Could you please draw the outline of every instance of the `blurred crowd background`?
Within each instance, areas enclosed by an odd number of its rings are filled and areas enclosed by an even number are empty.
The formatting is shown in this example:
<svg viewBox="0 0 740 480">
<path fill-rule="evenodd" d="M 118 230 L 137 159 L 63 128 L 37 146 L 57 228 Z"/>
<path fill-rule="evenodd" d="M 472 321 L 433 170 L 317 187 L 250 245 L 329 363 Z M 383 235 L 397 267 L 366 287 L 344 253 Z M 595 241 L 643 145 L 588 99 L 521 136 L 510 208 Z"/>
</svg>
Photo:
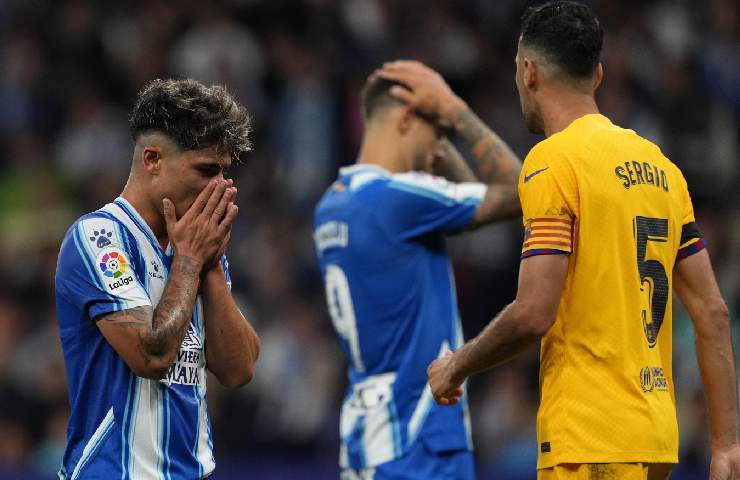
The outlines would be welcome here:
<svg viewBox="0 0 740 480">
<path fill-rule="evenodd" d="M 231 169 L 239 189 L 240 215 L 228 250 L 236 298 L 262 338 L 262 352 L 252 384 L 233 392 L 208 384 L 219 478 L 301 479 L 337 478 L 338 410 L 345 386 L 345 367 L 328 318 L 311 239 L 312 208 L 341 165 L 353 164 L 363 130 L 357 95 L 367 75 L 384 61 L 399 58 L 419 59 L 438 69 L 453 87 L 522 157 L 540 138 L 525 131 L 512 75 L 519 20 L 528 2 L 521 0 L 237 0 L 218 2 L 191 0 L 125 0 L 114 2 L 71 0 L 0 0 L 0 427 L 0 478 L 54 479 L 64 447 L 68 404 L 65 375 L 54 309 L 53 280 L 59 243 L 69 225 L 79 216 L 114 199 L 122 189 L 131 162 L 132 146 L 126 116 L 141 85 L 156 77 L 186 77 L 226 85 L 254 116 L 254 151 L 245 163 Z M 603 112 L 614 121 L 655 141 L 684 172 L 737 333 L 740 304 L 740 5 L 736 0 L 600 0 L 591 2 L 607 32 L 603 59 L 606 77 L 597 97 Z M 479 477 L 485 479 L 527 479 L 535 476 L 538 350 L 533 349 L 511 364 L 473 379 L 469 387 Z M 522 228 L 518 221 L 495 225 L 450 240 L 466 339 L 472 337 L 514 296 Z M 678 303 L 674 314 L 675 380 L 681 436 L 681 462 L 674 479 L 704 478 L 709 458 L 704 398 L 696 364 L 691 323 Z"/>
</svg>

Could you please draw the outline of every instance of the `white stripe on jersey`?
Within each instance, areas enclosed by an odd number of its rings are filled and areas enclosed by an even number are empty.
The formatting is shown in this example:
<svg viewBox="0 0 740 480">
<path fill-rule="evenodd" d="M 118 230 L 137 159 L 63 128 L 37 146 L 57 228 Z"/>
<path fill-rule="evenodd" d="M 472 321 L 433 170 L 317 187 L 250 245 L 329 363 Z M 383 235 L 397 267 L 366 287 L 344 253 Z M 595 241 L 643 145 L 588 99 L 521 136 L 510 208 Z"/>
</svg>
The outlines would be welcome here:
<svg viewBox="0 0 740 480">
<path fill-rule="evenodd" d="M 105 439 L 112 429 L 114 421 L 114 417 L 113 408 L 111 407 L 88 441 L 84 448 L 81 456 L 71 475 L 70 480 L 76 480 L 87 462 Z"/>
<path fill-rule="evenodd" d="M 161 446 L 162 442 L 160 428 L 161 402 L 158 381 L 142 378 L 137 378 L 139 386 L 135 402 L 135 409 L 133 421 L 133 440 L 131 448 L 132 463 L 130 472 L 133 479 L 164 479 L 159 469 L 163 459 L 163 455 Z"/>
<path fill-rule="evenodd" d="M 416 439 L 427 416 L 433 405 L 433 397 L 429 383 L 427 383 L 409 421 L 407 431 L 407 445 L 411 445 Z M 449 344 L 445 340 L 442 344 L 437 358 L 441 358 L 449 349 Z"/>
<path fill-rule="evenodd" d="M 485 196 L 487 189 L 487 185 L 479 182 L 464 182 L 460 183 L 450 182 L 442 177 L 434 176 L 424 172 L 413 171 L 393 174 L 390 186 L 416 193 L 443 201 L 447 199 L 457 202 L 463 202 L 467 200 L 480 200 Z"/>
</svg>

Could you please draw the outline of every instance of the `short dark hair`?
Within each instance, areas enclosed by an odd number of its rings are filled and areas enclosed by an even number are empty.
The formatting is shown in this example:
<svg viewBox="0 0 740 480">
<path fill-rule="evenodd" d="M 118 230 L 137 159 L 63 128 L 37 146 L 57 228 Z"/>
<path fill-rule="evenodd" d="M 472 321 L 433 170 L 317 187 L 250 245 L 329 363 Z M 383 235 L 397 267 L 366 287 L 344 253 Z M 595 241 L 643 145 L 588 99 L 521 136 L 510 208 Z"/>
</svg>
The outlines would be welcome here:
<svg viewBox="0 0 740 480">
<path fill-rule="evenodd" d="M 572 1 L 552 1 L 542 5 L 528 8 L 522 17 L 521 36 L 521 43 L 544 54 L 547 60 L 554 63 L 570 76 L 581 79 L 592 76 L 598 64 L 603 42 L 603 30 L 598 20 L 588 6 Z"/>
<path fill-rule="evenodd" d="M 383 110 L 391 106 L 401 105 L 401 102 L 393 97 L 390 93 L 391 87 L 398 85 L 405 86 L 397 82 L 378 77 L 373 77 L 366 83 L 361 92 L 361 103 L 363 116 L 366 121 L 378 112 Z"/>
<path fill-rule="evenodd" d="M 192 79 L 179 80 L 167 79 L 157 79 L 147 83 L 139 93 L 129 118 L 129 129 L 135 142 L 143 134 L 151 132 L 160 132 L 168 137 L 184 150 L 196 150 L 215 146 L 221 152 L 228 153 L 235 162 L 240 160 L 245 153 L 252 149 L 248 136 L 251 130 L 250 118 L 245 108 L 237 103 L 224 87 L 212 85 L 208 87 Z"/>
</svg>

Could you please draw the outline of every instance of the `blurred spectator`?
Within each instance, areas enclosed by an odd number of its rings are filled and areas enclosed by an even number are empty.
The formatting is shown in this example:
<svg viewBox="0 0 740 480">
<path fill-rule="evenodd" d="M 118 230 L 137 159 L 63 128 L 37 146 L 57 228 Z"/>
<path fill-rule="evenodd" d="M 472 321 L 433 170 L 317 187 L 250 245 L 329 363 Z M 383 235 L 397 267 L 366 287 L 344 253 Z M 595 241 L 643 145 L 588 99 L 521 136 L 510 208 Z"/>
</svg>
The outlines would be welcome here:
<svg viewBox="0 0 740 480">
<path fill-rule="evenodd" d="M 243 478 L 245 470 L 259 478 L 337 478 L 338 410 L 344 391 L 343 364 L 324 304 L 324 292 L 313 258 L 310 215 L 314 202 L 333 179 L 338 166 L 353 162 L 362 128 L 357 95 L 366 77 L 384 61 L 400 57 L 424 60 L 443 72 L 463 98 L 522 156 L 540 139 L 525 130 L 513 82 L 513 58 L 521 13 L 529 0 L 442 0 L 321 0 L 196 2 L 191 0 L 104 2 L 73 0 L 0 1 L 0 139 L 5 148 L 0 167 L 0 472 L 0 478 L 54 479 L 64 445 L 67 402 L 51 284 L 63 230 L 80 214 L 100 207 L 119 193 L 131 162 L 126 116 L 136 91 L 152 77 L 191 76 L 207 83 L 222 83 L 244 103 L 255 118 L 255 150 L 243 165 L 233 166 L 241 210 L 228 252 L 237 296 L 262 336 L 263 347 L 253 383 L 236 392 L 208 384 L 220 479 Z M 740 58 L 740 4 L 736 1 L 592 0 L 607 31 L 603 61 L 607 75 L 598 96 L 602 110 L 616 122 L 652 139 L 683 169 L 736 329 L 740 302 Z M 537 352 L 535 348 L 517 362 L 470 382 L 470 400 L 480 478 L 532 479 L 535 456 L 534 422 L 537 403 Z M 515 293 L 521 229 L 517 221 L 451 240 L 461 312 L 467 337 L 474 336 Z M 708 455 L 705 408 L 694 350 L 691 323 L 679 307 L 675 309 L 675 381 L 681 437 L 681 462 L 672 479 L 706 478 Z"/>
</svg>

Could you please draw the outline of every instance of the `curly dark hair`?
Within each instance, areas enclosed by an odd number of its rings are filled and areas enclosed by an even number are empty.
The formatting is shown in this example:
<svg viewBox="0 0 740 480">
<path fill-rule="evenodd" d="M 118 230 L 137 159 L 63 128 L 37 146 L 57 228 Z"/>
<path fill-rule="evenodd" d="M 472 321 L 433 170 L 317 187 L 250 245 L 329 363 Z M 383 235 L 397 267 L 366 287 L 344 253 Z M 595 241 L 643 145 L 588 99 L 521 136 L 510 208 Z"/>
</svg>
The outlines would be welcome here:
<svg viewBox="0 0 740 480">
<path fill-rule="evenodd" d="M 562 68 L 567 74 L 579 79 L 591 77 L 598 65 L 603 43 L 603 30 L 597 18 L 588 6 L 572 1 L 552 1 L 542 5 L 528 8 L 522 17 L 521 36 L 521 43 L 544 54 L 548 60 Z"/>
<path fill-rule="evenodd" d="M 129 129 L 135 142 L 143 134 L 156 131 L 165 134 L 184 150 L 196 150 L 214 146 L 221 152 L 228 153 L 234 162 L 240 161 L 245 153 L 252 149 L 248 136 L 251 130 L 250 117 L 245 108 L 237 103 L 224 87 L 218 86 L 208 87 L 194 80 L 156 79 L 147 83 L 139 93 L 129 118 Z"/>
</svg>

